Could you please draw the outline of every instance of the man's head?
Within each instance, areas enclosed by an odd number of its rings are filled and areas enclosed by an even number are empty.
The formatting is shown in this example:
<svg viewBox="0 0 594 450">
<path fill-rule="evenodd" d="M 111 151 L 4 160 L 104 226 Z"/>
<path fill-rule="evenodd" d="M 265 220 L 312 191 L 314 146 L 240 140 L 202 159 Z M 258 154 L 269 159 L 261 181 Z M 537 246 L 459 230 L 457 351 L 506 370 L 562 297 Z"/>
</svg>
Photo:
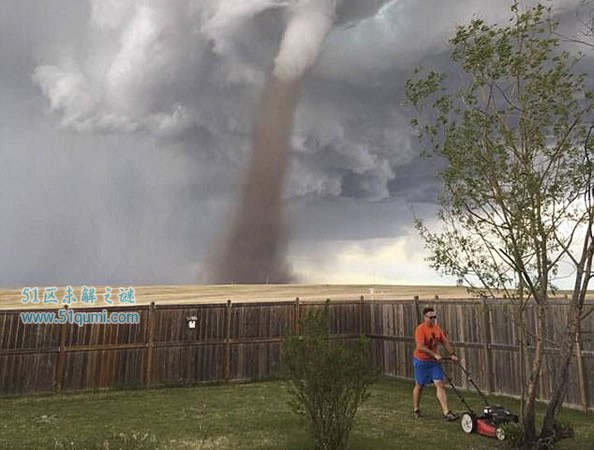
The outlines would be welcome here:
<svg viewBox="0 0 594 450">
<path fill-rule="evenodd" d="M 426 323 L 432 326 L 435 322 L 437 317 L 435 311 L 432 307 L 427 307 L 423 309 L 423 315 L 425 323 Z"/>
</svg>

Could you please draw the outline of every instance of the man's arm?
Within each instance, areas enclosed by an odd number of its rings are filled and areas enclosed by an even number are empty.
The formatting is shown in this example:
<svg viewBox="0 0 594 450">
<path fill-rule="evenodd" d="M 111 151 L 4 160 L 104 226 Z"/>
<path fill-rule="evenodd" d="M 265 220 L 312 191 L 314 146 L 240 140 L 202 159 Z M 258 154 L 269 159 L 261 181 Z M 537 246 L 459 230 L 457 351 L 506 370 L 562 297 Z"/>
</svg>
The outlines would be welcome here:
<svg viewBox="0 0 594 450">
<path fill-rule="evenodd" d="M 423 344 L 417 342 L 416 345 L 416 349 L 422 352 L 427 354 L 433 358 L 437 359 L 437 360 L 441 359 L 441 355 L 438 353 L 432 351 L 427 347 Z"/>
</svg>

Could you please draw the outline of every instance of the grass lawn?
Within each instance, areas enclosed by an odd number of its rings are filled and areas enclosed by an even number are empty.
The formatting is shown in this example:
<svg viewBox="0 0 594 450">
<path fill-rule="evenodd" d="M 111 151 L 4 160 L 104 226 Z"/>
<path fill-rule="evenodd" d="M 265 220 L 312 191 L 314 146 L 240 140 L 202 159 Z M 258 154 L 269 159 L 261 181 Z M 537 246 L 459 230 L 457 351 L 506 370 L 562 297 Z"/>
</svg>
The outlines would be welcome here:
<svg viewBox="0 0 594 450">
<path fill-rule="evenodd" d="M 283 449 L 292 450 L 313 448 L 303 423 L 288 409 L 286 388 L 282 382 L 272 381 L 258 383 L 106 392 L 37 397 L 0 399 L 0 449 L 46 449 L 67 448 L 81 450 L 85 448 L 118 449 L 144 448 L 167 449 Z M 443 422 L 432 388 L 427 388 L 422 403 L 425 419 L 414 420 L 411 411 L 411 381 L 383 379 L 372 387 L 371 398 L 359 410 L 350 442 L 351 450 L 414 449 L 481 449 L 502 448 L 502 444 L 493 439 L 462 433 L 458 422 Z M 574 425 L 577 438 L 560 443 L 559 449 L 594 449 L 594 416 L 567 409 L 561 417 Z M 518 413 L 520 405 L 515 400 L 493 398 Z M 453 410 L 462 411 L 462 406 L 450 390 L 449 397 Z M 467 394 L 472 405 L 481 406 L 477 395 Z M 157 442 L 144 445 L 141 440 L 147 434 Z M 110 445 L 101 446 L 106 440 Z"/>
</svg>

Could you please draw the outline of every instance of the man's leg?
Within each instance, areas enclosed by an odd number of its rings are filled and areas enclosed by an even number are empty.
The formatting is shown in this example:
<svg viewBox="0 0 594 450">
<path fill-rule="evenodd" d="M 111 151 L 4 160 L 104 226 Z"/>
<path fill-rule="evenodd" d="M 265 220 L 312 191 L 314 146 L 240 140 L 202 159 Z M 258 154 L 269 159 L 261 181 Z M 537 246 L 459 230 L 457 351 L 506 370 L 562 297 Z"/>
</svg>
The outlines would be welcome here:
<svg viewBox="0 0 594 450">
<path fill-rule="evenodd" d="M 450 411 L 448 406 L 447 399 L 447 395 L 446 391 L 445 384 L 442 380 L 435 380 L 434 383 L 436 387 L 436 395 L 442 409 L 444 416 Z"/>
<path fill-rule="evenodd" d="M 415 383 L 415 385 L 413 389 L 413 410 L 416 411 L 420 409 L 420 403 L 423 387 L 422 385 Z"/>
<path fill-rule="evenodd" d="M 420 403 L 423 387 L 423 381 L 427 375 L 425 371 L 423 370 L 423 366 L 417 359 L 413 358 L 414 377 L 415 381 L 415 385 L 413 389 L 413 411 L 416 418 L 421 418 L 420 407 Z"/>
<path fill-rule="evenodd" d="M 444 380 L 433 380 L 436 387 L 436 395 L 437 397 L 443 412 L 443 416 L 445 420 L 452 421 L 458 419 L 458 415 L 449 410 L 447 402 L 447 397 Z"/>
</svg>

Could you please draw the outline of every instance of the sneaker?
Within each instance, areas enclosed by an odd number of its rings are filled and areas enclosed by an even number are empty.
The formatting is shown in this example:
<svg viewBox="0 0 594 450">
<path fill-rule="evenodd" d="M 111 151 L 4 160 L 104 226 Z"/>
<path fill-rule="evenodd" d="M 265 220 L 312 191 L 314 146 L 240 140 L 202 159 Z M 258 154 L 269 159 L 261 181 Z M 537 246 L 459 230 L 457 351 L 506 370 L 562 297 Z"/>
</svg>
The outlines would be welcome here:
<svg viewBox="0 0 594 450">
<path fill-rule="evenodd" d="M 444 420 L 449 421 L 453 421 L 457 419 L 458 419 L 458 415 L 454 413 L 450 410 L 445 414 L 443 416 Z"/>
<path fill-rule="evenodd" d="M 422 415 L 420 409 L 416 409 L 413 411 L 415 419 L 418 419 L 422 417 Z"/>
</svg>

